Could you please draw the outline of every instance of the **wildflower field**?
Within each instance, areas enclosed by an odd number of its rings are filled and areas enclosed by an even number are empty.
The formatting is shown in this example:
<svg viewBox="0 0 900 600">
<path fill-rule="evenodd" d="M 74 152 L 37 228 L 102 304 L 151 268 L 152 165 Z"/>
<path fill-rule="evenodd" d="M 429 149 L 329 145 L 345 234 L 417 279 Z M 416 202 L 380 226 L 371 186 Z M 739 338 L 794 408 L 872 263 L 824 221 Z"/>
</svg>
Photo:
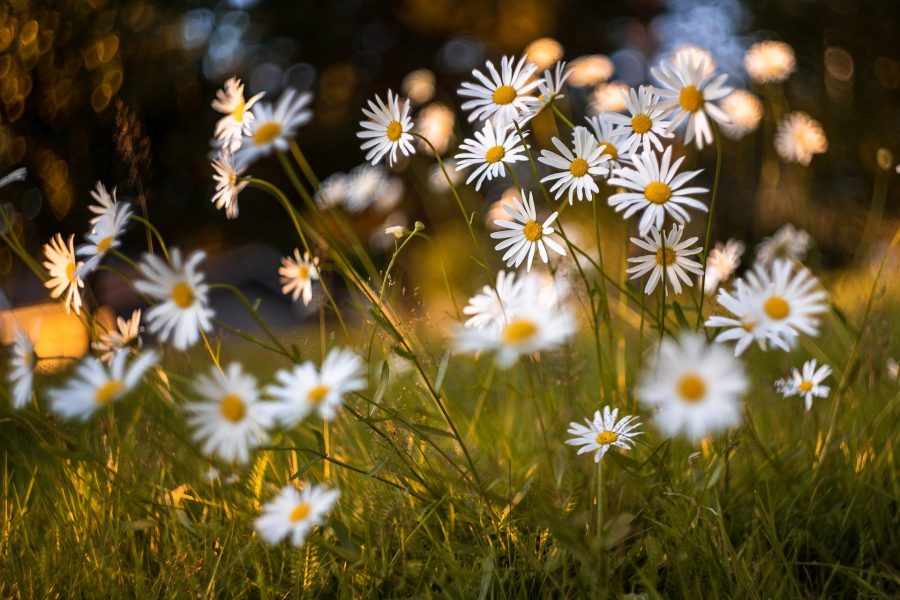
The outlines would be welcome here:
<svg viewBox="0 0 900 600">
<path fill-rule="evenodd" d="M 338 128 L 330 101 L 336 86 L 326 75 L 271 84 L 248 65 L 217 77 L 202 102 L 203 121 L 184 119 L 210 144 L 178 151 L 182 137 L 154 146 L 155 115 L 113 105 L 112 77 L 97 75 L 119 56 L 103 37 L 92 74 L 109 96 L 89 116 L 115 129 L 115 152 L 123 167 L 73 191 L 63 212 L 60 187 L 48 184 L 61 168 L 48 153 L 18 151 L 20 118 L 7 105 L 1 135 L 2 340 L 7 344 L 0 420 L 0 597 L 896 598 L 900 595 L 900 483 L 895 451 L 900 420 L 900 59 L 895 46 L 874 73 L 887 91 L 871 114 L 888 116 L 860 140 L 830 112 L 854 110 L 854 72 L 866 69 L 861 56 L 830 42 L 814 59 L 765 29 L 742 31 L 735 56 L 726 45 L 665 44 L 663 24 L 646 28 L 659 38 L 635 71 L 632 55 L 569 53 L 563 43 L 544 37 L 518 44 L 454 38 L 440 49 L 446 64 L 457 65 L 453 76 L 425 62 L 399 78 L 373 78 Z M 57 51 L 40 45 L 60 14 L 26 7 L 2 8 L 18 67 L 44 83 Z M 184 206 L 153 199 L 171 163 L 156 154 L 192 152 L 206 185 L 201 218 Z M 323 157 L 332 137 L 350 142 L 339 168 Z M 189 41 L 203 23 L 185 17 L 178 34 Z M 671 3 L 664 15 L 711 2 Z M 246 16 L 266 4 L 231 2 Z M 112 21 L 144 23 L 123 8 Z M 25 117 L 52 124 L 43 107 Z M 171 178 L 190 197 L 188 179 Z"/>
</svg>

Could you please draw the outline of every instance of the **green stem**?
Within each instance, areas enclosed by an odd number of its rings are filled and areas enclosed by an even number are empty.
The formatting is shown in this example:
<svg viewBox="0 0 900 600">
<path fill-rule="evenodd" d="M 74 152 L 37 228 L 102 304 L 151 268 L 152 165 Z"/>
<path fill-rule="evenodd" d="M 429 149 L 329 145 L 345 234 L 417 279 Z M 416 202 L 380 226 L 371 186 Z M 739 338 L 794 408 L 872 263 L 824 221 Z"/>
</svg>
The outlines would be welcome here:
<svg viewBox="0 0 900 600">
<path fill-rule="evenodd" d="M 169 254 L 162 236 L 158 229 L 148 220 L 143 217 L 133 214 L 129 217 L 135 221 L 144 225 L 148 231 L 152 233 L 161 247 L 164 255 L 167 260 L 169 259 Z"/>
<path fill-rule="evenodd" d="M 295 139 L 290 139 L 290 150 L 294 158 L 304 175 L 313 187 L 313 190 L 318 190 L 321 186 L 320 182 L 298 145 Z"/>
</svg>

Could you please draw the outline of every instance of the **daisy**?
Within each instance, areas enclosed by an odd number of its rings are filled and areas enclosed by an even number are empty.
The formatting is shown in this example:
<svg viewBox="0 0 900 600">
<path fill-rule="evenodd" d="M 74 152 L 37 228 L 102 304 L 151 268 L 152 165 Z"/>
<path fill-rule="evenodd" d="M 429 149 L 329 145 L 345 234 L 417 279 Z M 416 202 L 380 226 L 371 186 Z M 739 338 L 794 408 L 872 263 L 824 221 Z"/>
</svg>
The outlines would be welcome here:
<svg viewBox="0 0 900 600">
<path fill-rule="evenodd" d="M 17 182 L 23 181 L 27 176 L 27 168 L 21 167 L 12 171 L 6 175 L 0 178 L 0 188 L 4 187 L 12 183 Z"/>
<path fill-rule="evenodd" d="M 792 223 L 786 223 L 771 236 L 766 238 L 756 247 L 756 262 L 765 266 L 769 265 L 778 258 L 786 258 L 803 261 L 812 244 L 812 239 L 809 233 L 801 229 L 797 229 Z"/>
<path fill-rule="evenodd" d="M 233 156 L 230 152 L 222 152 L 212 161 L 211 165 L 214 171 L 213 177 L 216 190 L 211 200 L 217 209 L 225 209 L 227 219 L 236 219 L 239 213 L 238 202 L 238 194 L 248 185 L 248 181 L 239 181 L 246 170 L 245 166 L 235 167 Z"/>
<path fill-rule="evenodd" d="M 746 53 L 743 60 L 745 68 L 753 81 L 759 84 L 774 82 L 784 82 L 796 69 L 796 63 L 793 50 L 787 43 L 769 40 L 753 44 Z"/>
<path fill-rule="evenodd" d="M 598 147 L 602 147 L 603 154 L 609 155 L 609 163 L 610 169 L 618 168 L 625 164 L 631 164 L 630 154 L 627 142 L 628 136 L 627 130 L 615 127 L 608 113 L 602 112 L 586 119 L 593 132 Z"/>
<path fill-rule="evenodd" d="M 736 140 L 740 139 L 749 133 L 757 129 L 763 117 L 763 105 L 759 98 L 752 93 L 745 90 L 735 90 L 721 101 L 721 109 L 729 116 L 729 122 L 720 124 L 724 134 L 730 138 Z"/>
<path fill-rule="evenodd" d="M 655 153 L 651 152 L 640 155 L 632 155 L 633 167 L 621 167 L 609 181 L 610 185 L 625 187 L 626 191 L 611 195 L 608 202 L 618 212 L 624 211 L 623 218 L 627 219 L 638 212 L 643 211 L 639 224 L 639 235 L 645 236 L 652 226 L 661 230 L 666 214 L 682 225 L 690 220 L 685 207 L 693 208 L 704 212 L 708 210 L 705 204 L 691 196 L 707 192 L 707 188 L 682 186 L 699 174 L 702 170 L 677 172 L 685 157 L 681 157 L 671 163 L 672 147 L 668 146 L 660 161 Z"/>
<path fill-rule="evenodd" d="M 83 288 L 85 284 L 80 277 L 84 262 L 76 262 L 76 256 L 74 248 L 74 235 L 70 235 L 67 241 L 64 241 L 61 234 L 56 234 L 49 243 L 44 245 L 44 255 L 46 259 L 43 264 L 49 273 L 50 277 L 45 283 L 45 287 L 51 290 L 51 298 L 59 298 L 65 294 L 64 304 L 67 315 L 72 309 L 78 316 L 83 302 L 78 289 Z"/>
<path fill-rule="evenodd" d="M 356 167 L 347 175 L 346 180 L 345 192 L 343 196 L 343 204 L 347 210 L 353 213 L 361 212 L 378 201 L 388 186 L 389 176 L 383 166 L 365 163 Z"/>
<path fill-rule="evenodd" d="M 554 70 L 546 69 L 539 81 L 538 90 L 538 98 L 542 105 L 541 109 L 546 106 L 551 102 L 565 97 L 562 93 L 563 88 L 567 80 L 572 75 L 572 69 L 566 67 L 566 61 L 561 61 L 556 64 Z"/>
<path fill-rule="evenodd" d="M 289 537 L 295 547 L 301 546 L 312 528 L 322 524 L 326 515 L 330 513 L 340 494 L 338 490 L 329 490 L 320 486 L 310 485 L 299 491 L 291 485 L 284 487 L 275 499 L 264 505 L 261 515 L 255 520 L 255 528 L 262 539 L 269 544 L 274 545 Z"/>
<path fill-rule="evenodd" d="M 613 446 L 625 449 L 632 449 L 635 437 L 644 433 L 634 430 L 640 426 L 636 416 L 628 416 L 618 419 L 618 409 L 611 410 L 609 406 L 605 406 L 603 412 L 595 411 L 593 420 L 585 419 L 587 426 L 574 422 L 570 423 L 568 433 L 576 437 L 565 441 L 567 445 L 582 446 L 578 451 L 578 455 L 594 451 L 594 461 L 599 463 L 607 451 Z"/>
<path fill-rule="evenodd" d="M 793 347 L 797 337 L 801 332 L 814 337 L 818 334 L 819 320 L 816 316 L 827 311 L 827 295 L 816 278 L 801 265 L 794 273 L 795 263 L 789 260 L 778 259 L 767 269 L 757 264 L 753 271 L 747 274 L 747 278 L 754 290 L 759 309 L 761 324 L 771 336 L 780 338 L 788 347 Z"/>
<path fill-rule="evenodd" d="M 128 365 L 128 352 L 119 352 L 107 367 L 94 357 L 86 357 L 76 369 L 75 374 L 66 387 L 48 390 L 52 410 L 65 419 L 78 419 L 84 421 L 88 420 L 94 412 L 122 398 L 140 382 L 148 369 L 155 365 L 159 357 L 155 352 L 150 351 L 140 355 Z"/>
<path fill-rule="evenodd" d="M 504 229 L 490 234 L 492 238 L 502 240 L 494 247 L 498 251 L 507 249 L 502 258 L 508 266 L 519 268 L 527 255 L 527 270 L 531 270 L 536 249 L 544 263 L 550 262 L 546 247 L 561 255 L 566 255 L 565 249 L 551 237 L 555 230 L 549 225 L 557 219 L 558 211 L 551 214 L 542 224 L 537 221 L 537 215 L 532 194 L 526 194 L 524 188 L 521 192 L 521 199 L 513 197 L 513 207 L 504 206 L 506 213 L 515 220 L 498 219 L 494 223 Z"/>
<path fill-rule="evenodd" d="M 817 368 L 817 362 L 814 358 L 805 362 L 801 371 L 795 368 L 790 379 L 779 383 L 778 390 L 785 398 L 798 395 L 803 396 L 805 401 L 806 411 L 810 410 L 815 397 L 826 398 L 830 392 L 830 387 L 821 383 L 833 373 L 831 367 L 827 365 L 822 365 Z"/>
<path fill-rule="evenodd" d="M 655 147 L 658 151 L 663 151 L 663 145 L 660 138 L 670 138 L 674 135 L 668 132 L 669 123 L 665 118 L 665 111 L 661 108 L 658 97 L 651 86 L 641 86 L 637 91 L 632 88 L 622 94 L 628 115 L 619 114 L 615 111 L 609 111 L 607 117 L 612 124 L 616 126 L 616 134 L 625 137 L 625 141 L 618 148 L 619 152 L 624 153 L 651 152 L 651 147 Z"/>
<path fill-rule="evenodd" d="M 463 308 L 463 313 L 470 316 L 463 325 L 476 329 L 500 330 L 505 323 L 507 316 L 507 307 L 516 305 L 524 295 L 534 298 L 549 311 L 554 310 L 562 303 L 568 292 L 564 283 L 558 281 L 549 273 L 549 281 L 545 282 L 539 275 L 528 273 L 519 276 L 514 272 L 507 272 L 502 270 L 498 272 L 495 286 L 485 285 L 479 293 L 469 299 L 467 306 Z"/>
<path fill-rule="evenodd" d="M 765 326 L 760 311 L 759 303 L 757 298 L 758 292 L 741 278 L 735 282 L 734 292 L 730 292 L 724 288 L 720 288 L 717 295 L 717 304 L 728 311 L 732 316 L 715 315 L 706 320 L 705 326 L 722 329 L 715 338 L 716 342 L 736 341 L 734 352 L 735 356 L 741 355 L 753 342 L 757 342 L 760 348 L 765 351 L 769 342 L 785 350 L 789 350 L 789 345 Z"/>
<path fill-rule="evenodd" d="M 802 112 L 792 112 L 781 120 L 774 138 L 774 143 L 777 153 L 784 161 L 808 166 L 814 155 L 823 153 L 828 150 L 828 142 L 821 124 Z"/>
<path fill-rule="evenodd" d="M 172 250 L 168 264 L 156 255 L 146 254 L 138 269 L 143 279 L 135 281 L 135 289 L 158 302 L 146 313 L 148 332 L 155 334 L 164 342 L 171 340 L 174 347 L 179 350 L 187 349 L 198 341 L 201 331 L 209 331 L 212 325 L 210 320 L 214 312 L 208 305 L 208 287 L 204 282 L 204 275 L 195 268 L 205 257 L 205 253 L 199 251 L 192 254 L 183 262 L 178 248 Z"/>
<path fill-rule="evenodd" d="M 282 266 L 278 269 L 283 295 L 291 294 L 292 301 L 296 302 L 302 295 L 304 305 L 308 305 L 312 298 L 312 280 L 319 280 L 318 259 L 310 259 L 308 251 L 301 257 L 299 249 L 294 249 L 294 258 L 288 257 L 282 257 Z"/>
<path fill-rule="evenodd" d="M 120 247 L 119 238 L 124 231 L 132 214 L 130 203 L 117 203 L 113 197 L 111 205 L 104 207 L 104 212 L 94 219 L 91 230 L 85 237 L 87 243 L 79 246 L 76 250 L 77 255 L 87 258 L 81 270 L 82 275 L 92 272 L 101 262 L 109 250 Z"/>
<path fill-rule="evenodd" d="M 707 257 L 705 273 L 704 293 L 709 294 L 716 290 L 720 284 L 728 279 L 740 265 L 740 260 L 745 248 L 743 242 L 731 238 L 724 244 L 718 241 Z"/>
<path fill-rule="evenodd" d="M 683 434 L 694 440 L 738 424 L 741 416 L 740 398 L 748 391 L 748 382 L 744 367 L 722 346 L 716 343 L 708 344 L 702 335 L 684 331 L 678 339 L 664 339 L 659 348 L 657 356 L 646 365 L 639 384 L 638 397 L 645 406 L 656 411 L 654 418 L 656 426 L 668 435 Z"/>
<path fill-rule="evenodd" d="M 335 418 L 345 396 L 350 393 L 366 389 L 365 366 L 359 356 L 349 350 L 336 348 L 331 350 L 325 358 L 319 370 L 310 360 L 289 370 L 280 370 L 275 376 L 280 385 L 270 385 L 267 389 L 268 394 L 276 400 L 276 417 L 278 421 L 289 426 L 293 426 L 315 410 L 323 420 L 330 421 Z"/>
<path fill-rule="evenodd" d="M 315 195 L 315 200 L 317 205 L 321 210 L 325 210 L 342 205 L 348 191 L 350 179 L 347 174 L 338 172 L 331 175 L 322 182 L 319 189 Z"/>
<path fill-rule="evenodd" d="M 92 227 L 96 225 L 101 221 L 105 219 L 115 220 L 116 215 L 119 207 L 116 196 L 116 188 L 113 188 L 111 194 L 107 189 L 99 180 L 91 192 L 91 196 L 96 203 L 88 206 L 89 210 L 95 215 L 89 220 Z"/>
<path fill-rule="evenodd" d="M 122 350 L 132 345 L 139 348 L 143 345 L 139 334 L 143 332 L 143 328 L 140 323 L 141 317 L 141 309 L 135 309 L 127 320 L 117 316 L 116 327 L 99 335 L 97 341 L 92 342 L 91 347 L 100 354 L 100 358 L 102 362 L 108 363 Z"/>
<path fill-rule="evenodd" d="M 244 97 L 244 84 L 235 76 L 225 81 L 223 88 L 217 91 L 216 97 L 211 104 L 213 109 L 225 115 L 217 123 L 215 129 L 216 138 L 224 142 L 230 152 L 236 151 L 241 145 L 242 136 L 250 135 L 251 127 L 254 116 L 250 110 L 257 101 L 264 96 L 263 92 L 257 94 L 246 101 Z"/>
<path fill-rule="evenodd" d="M 651 294 L 661 280 L 665 277 L 664 287 L 668 295 L 668 282 L 676 294 L 682 293 L 681 281 L 692 287 L 691 277 L 687 273 L 702 274 L 703 270 L 700 263 L 687 257 L 698 255 L 703 249 L 699 247 L 690 248 L 699 238 L 694 237 L 681 241 L 684 230 L 683 226 L 673 224 L 670 232 L 666 235 L 664 245 L 660 231 L 656 227 L 651 228 L 649 234 L 642 239 L 631 238 L 632 243 L 652 254 L 630 259 L 627 261 L 636 264 L 625 271 L 632 274 L 631 280 L 651 273 L 644 290 L 646 294 Z"/>
<path fill-rule="evenodd" d="M 461 152 L 454 157 L 456 161 L 456 170 L 461 171 L 473 165 L 478 165 L 465 181 L 467 185 L 477 178 L 475 186 L 476 191 L 480 189 L 481 185 L 485 179 L 489 181 L 496 177 L 506 177 L 506 165 L 512 166 L 515 162 L 525 161 L 524 148 L 518 135 L 507 127 L 496 127 L 493 122 L 489 121 L 484 124 L 483 130 L 474 132 L 474 139 L 468 137 L 460 146 Z"/>
<path fill-rule="evenodd" d="M 240 147 L 234 154 L 234 163 L 244 169 L 262 156 L 269 155 L 273 150 L 286 151 L 289 146 L 289 139 L 295 135 L 297 129 L 311 120 L 313 114 L 308 108 L 313 96 L 308 92 L 300 93 L 292 88 L 287 88 L 274 104 L 259 102 L 252 109 L 252 119 L 242 139 Z"/>
<path fill-rule="evenodd" d="M 366 152 L 365 159 L 375 165 L 386 155 L 388 164 L 392 165 L 396 162 L 398 149 L 403 156 L 410 156 L 416 152 L 412 144 L 413 136 L 410 132 L 413 127 L 412 121 L 409 115 L 410 103 L 406 101 L 401 104 L 399 96 L 388 90 L 386 105 L 377 94 L 374 102 L 368 100 L 369 109 L 362 109 L 366 119 L 358 123 L 363 130 L 357 133 L 358 138 L 362 139 L 361 149 Z"/>
<path fill-rule="evenodd" d="M 686 123 L 685 143 L 689 144 L 695 137 L 697 149 L 702 149 L 704 145 L 713 141 L 710 118 L 720 123 L 729 123 L 729 116 L 714 103 L 731 93 L 732 89 L 724 85 L 728 75 L 724 73 L 713 78 L 711 74 L 704 74 L 705 70 L 704 61 L 694 62 L 689 56 L 681 55 L 676 62 L 663 61 L 658 68 L 654 68 L 650 71 L 662 86 L 653 88 L 661 100 L 660 107 L 665 111 L 672 111 L 674 117 L 668 129 L 670 133 L 685 121 Z"/>
<path fill-rule="evenodd" d="M 18 409 L 23 407 L 28 403 L 32 396 L 34 367 L 36 362 L 36 355 L 34 351 L 34 345 L 25 331 L 15 324 L 13 334 L 13 341 L 9 363 L 8 377 L 12 390 L 13 407 Z"/>
<path fill-rule="evenodd" d="M 691 64 L 699 64 L 701 60 L 704 68 L 703 73 L 704 77 L 709 77 L 713 75 L 717 67 L 716 61 L 713 55 L 706 49 L 700 46 L 689 44 L 685 44 L 677 47 L 669 54 L 668 59 L 672 62 L 687 61 Z"/>
<path fill-rule="evenodd" d="M 501 60 L 500 72 L 491 61 L 485 61 L 489 77 L 475 68 L 472 73 L 479 83 L 463 82 L 458 91 L 459 96 L 472 99 L 462 102 L 461 109 L 470 113 L 468 118 L 469 122 L 491 120 L 499 127 L 505 127 L 527 115 L 531 115 L 541 102 L 537 97 L 530 95 L 539 85 L 541 80 L 532 77 L 537 69 L 536 65 L 527 61 L 524 55 L 516 64 L 514 57 L 503 56 Z"/>
<path fill-rule="evenodd" d="M 592 200 L 593 194 L 599 193 L 599 187 L 594 179 L 595 176 L 605 176 L 608 172 L 607 164 L 611 155 L 605 152 L 605 147 L 598 144 L 596 139 L 587 128 L 578 125 L 573 131 L 574 152 L 569 150 L 563 142 L 554 136 L 552 142 L 559 152 L 558 154 L 543 148 L 538 161 L 560 171 L 543 177 L 541 183 L 554 181 L 550 191 L 556 193 L 554 198 L 558 199 L 568 190 L 568 203 L 573 204 L 573 196 L 577 195 L 579 200 Z"/>
<path fill-rule="evenodd" d="M 201 397 L 201 401 L 188 403 L 183 407 L 189 415 L 187 421 L 189 426 L 194 429 L 193 438 L 195 442 L 203 444 L 202 452 L 209 456 L 217 456 L 227 462 L 248 463 L 251 449 L 268 442 L 269 438 L 267 431 L 274 424 L 274 413 L 271 406 L 259 400 L 259 392 L 256 379 L 251 375 L 245 374 L 239 364 L 233 363 L 224 371 L 212 366 L 209 375 L 199 375 L 193 385 L 194 392 Z"/>
</svg>

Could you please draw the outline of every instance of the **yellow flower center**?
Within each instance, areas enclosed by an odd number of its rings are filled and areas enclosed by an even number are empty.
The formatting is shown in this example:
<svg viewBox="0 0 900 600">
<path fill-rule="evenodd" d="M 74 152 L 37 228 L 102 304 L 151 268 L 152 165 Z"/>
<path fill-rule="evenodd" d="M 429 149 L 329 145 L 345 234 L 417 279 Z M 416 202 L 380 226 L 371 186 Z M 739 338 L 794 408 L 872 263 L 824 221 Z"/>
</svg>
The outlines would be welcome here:
<svg viewBox="0 0 900 600">
<path fill-rule="evenodd" d="M 485 156 L 485 160 L 489 163 L 495 163 L 501 161 L 505 156 L 505 147 L 498 145 L 487 150 Z"/>
<path fill-rule="evenodd" d="M 302 264 L 297 265 L 297 278 L 304 281 L 309 279 L 310 275 L 310 270 L 308 265 Z"/>
<path fill-rule="evenodd" d="M 750 332 L 751 332 L 755 329 L 756 325 L 756 323 L 749 321 L 746 321 L 742 322 L 742 327 L 745 331 Z"/>
<path fill-rule="evenodd" d="M 685 373 L 679 380 L 677 386 L 677 390 L 683 401 L 689 403 L 695 403 L 700 401 L 706 395 L 706 385 L 703 379 L 695 373 Z"/>
<path fill-rule="evenodd" d="M 276 122 L 268 122 L 258 126 L 255 131 L 253 137 L 253 143 L 258 146 L 269 144 L 277 138 L 282 133 L 282 128 L 280 124 Z"/>
<path fill-rule="evenodd" d="M 764 302 L 763 308 L 766 315 L 773 319 L 778 320 L 784 319 L 786 317 L 790 314 L 790 305 L 782 296 L 772 296 Z"/>
<path fill-rule="evenodd" d="M 318 404 L 322 402 L 330 391 L 329 387 L 321 384 L 318 384 L 309 390 L 307 394 L 307 398 L 310 402 L 314 404 Z"/>
<path fill-rule="evenodd" d="M 667 266 L 672 265 L 675 261 L 676 257 L 676 253 L 672 248 L 666 247 L 665 250 L 665 265 Z M 663 263 L 663 248 L 661 248 L 656 251 L 656 260 L 657 264 L 662 265 Z"/>
<path fill-rule="evenodd" d="M 171 292 L 172 300 L 179 308 L 186 309 L 193 305 L 195 299 L 193 291 L 187 283 L 183 282 L 176 283 Z"/>
<path fill-rule="evenodd" d="M 602 445 L 608 445 L 614 442 L 619 438 L 617 433 L 610 431 L 606 430 L 598 433 L 595 439 L 596 443 Z"/>
<path fill-rule="evenodd" d="M 242 123 L 245 111 L 245 102 L 242 98 L 232 111 L 231 114 L 232 118 L 237 122 Z"/>
<path fill-rule="evenodd" d="M 106 252 L 111 246 L 114 240 L 113 236 L 107 236 L 98 243 L 96 247 L 98 252 Z"/>
<path fill-rule="evenodd" d="M 516 89 L 509 85 L 502 85 L 493 92 L 492 99 L 496 104 L 505 105 L 512 103 L 516 99 L 517 95 Z"/>
<path fill-rule="evenodd" d="M 525 237 L 530 242 L 535 242 L 541 239 L 543 234 L 543 230 L 542 226 L 532 219 L 525 224 L 523 231 Z"/>
<path fill-rule="evenodd" d="M 66 276 L 69 282 L 73 284 L 76 283 L 76 266 L 74 261 L 67 262 L 66 271 Z"/>
<path fill-rule="evenodd" d="M 394 142 L 398 141 L 401 137 L 403 132 L 402 126 L 399 121 L 394 120 L 389 123 L 386 129 L 386 135 L 389 141 Z"/>
<path fill-rule="evenodd" d="M 581 177 L 587 174 L 589 168 L 588 164 L 586 160 L 580 157 L 578 157 L 570 163 L 569 169 L 571 174 L 576 177 Z"/>
<path fill-rule="evenodd" d="M 656 204 L 663 204 L 669 200 L 671 196 L 671 190 L 668 185 L 662 182 L 655 181 L 646 186 L 644 190 L 644 196 L 649 201 Z"/>
<path fill-rule="evenodd" d="M 304 519 L 308 516 L 311 511 L 311 506 L 307 503 L 301 503 L 294 508 L 289 515 L 289 519 L 292 523 L 296 523 Z"/>
<path fill-rule="evenodd" d="M 652 128 L 652 121 L 648 115 L 641 113 L 634 116 L 631 121 L 631 125 L 634 132 L 640 135 L 647 133 Z"/>
<path fill-rule="evenodd" d="M 679 105 L 685 110 L 689 112 L 695 112 L 701 109 L 704 103 L 704 98 L 703 93 L 694 86 L 690 85 L 683 88 L 682 89 L 679 94 Z"/>
<path fill-rule="evenodd" d="M 598 142 L 598 147 L 605 146 L 602 152 L 606 154 L 610 155 L 610 160 L 616 160 L 618 157 L 618 153 L 617 149 L 614 145 L 609 142 L 603 141 Z"/>
<path fill-rule="evenodd" d="M 532 321 L 527 319 L 515 318 L 504 328 L 503 335 L 504 342 L 508 344 L 514 344 L 526 342 L 534 336 L 538 331 L 538 326 Z"/>
<path fill-rule="evenodd" d="M 96 404 L 103 406 L 112 401 L 120 392 L 123 389 L 124 385 L 121 381 L 115 380 L 110 380 L 98 388 L 95 393 L 95 400 Z"/>
<path fill-rule="evenodd" d="M 798 389 L 802 392 L 809 392 L 813 387 L 813 382 L 808 380 L 804 380 L 799 384 Z"/>
<path fill-rule="evenodd" d="M 234 423 L 242 421 L 246 414 L 246 406 L 240 397 L 234 393 L 229 393 L 222 398 L 220 406 L 220 412 L 225 419 Z"/>
</svg>

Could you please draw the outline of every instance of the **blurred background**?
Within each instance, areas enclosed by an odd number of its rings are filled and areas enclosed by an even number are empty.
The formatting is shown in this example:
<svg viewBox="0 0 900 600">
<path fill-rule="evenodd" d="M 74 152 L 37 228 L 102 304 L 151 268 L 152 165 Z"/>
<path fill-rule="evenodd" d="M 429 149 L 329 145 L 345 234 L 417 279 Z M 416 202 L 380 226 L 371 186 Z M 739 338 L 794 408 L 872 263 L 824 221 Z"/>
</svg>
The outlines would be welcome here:
<svg viewBox="0 0 900 600">
<path fill-rule="evenodd" d="M 16 234 L 36 256 L 50 235 L 58 231 L 82 238 L 88 219 L 89 193 L 97 180 L 118 188 L 120 201 L 146 195 L 150 217 L 172 244 L 210 251 L 209 278 L 233 282 L 255 294 L 280 299 L 267 305 L 277 325 L 308 314 L 280 297 L 275 268 L 296 243 L 276 204 L 258 192 L 242 192 L 239 219 L 230 221 L 211 205 L 210 139 L 218 116 L 209 103 L 226 78 L 236 74 L 246 82 L 248 96 L 263 90 L 273 101 L 286 86 L 313 91 L 315 120 L 300 130 L 297 139 L 320 178 L 357 167 L 364 160 L 355 136 L 363 102 L 390 87 L 410 97 L 420 117 L 428 118 L 436 144 L 449 157 L 472 128 L 456 110 L 456 87 L 487 59 L 523 52 L 543 66 L 588 55 L 577 72 L 578 86 L 567 89 L 564 109 L 578 119 L 601 109 L 616 109 L 618 86 L 647 83 L 651 65 L 688 43 L 707 48 L 733 84 L 765 97 L 770 91 L 750 81 L 742 63 L 745 51 L 754 43 L 767 38 L 787 42 L 796 54 L 797 70 L 783 86 L 783 106 L 806 112 L 823 125 L 830 146 L 808 166 L 778 165 L 772 149 L 773 122 L 738 141 L 727 140 L 715 240 L 734 236 L 754 243 L 788 220 L 808 230 L 816 240 L 818 265 L 831 269 L 849 268 L 866 259 L 898 217 L 897 165 L 900 143 L 900 2 L 889 0 L 621 0 L 604 2 L 571 0 L 332 0 L 325 2 L 282 0 L 33 2 L 14 0 L 0 4 L 0 175 L 18 166 L 28 167 L 29 179 L 0 192 Z M 353 215 L 354 226 L 376 255 L 391 251 L 394 242 L 383 235 L 384 226 L 423 220 L 433 230 L 445 229 L 445 249 L 462 223 L 443 190 L 428 182 L 433 159 L 421 155 L 394 168 L 402 186 L 394 198 Z M 0 273 L 7 305 L 22 312 L 47 299 L 41 284 L 2 247 Z M 129 311 L 136 299 L 118 292 L 122 285 L 102 280 L 93 282 L 94 301 L 114 314 Z M 507 179 L 466 198 L 486 209 L 510 187 Z M 255 163 L 251 173 L 288 187 L 275 160 Z M 558 132 L 551 116 L 534 122 L 534 140 L 542 147 Z M 133 226 L 125 238 L 125 252 L 134 256 L 141 252 L 144 232 Z M 688 162 L 706 167 L 710 186 L 716 151 L 708 147 Z M 421 256 L 408 269 L 436 274 L 435 266 Z"/>
</svg>

